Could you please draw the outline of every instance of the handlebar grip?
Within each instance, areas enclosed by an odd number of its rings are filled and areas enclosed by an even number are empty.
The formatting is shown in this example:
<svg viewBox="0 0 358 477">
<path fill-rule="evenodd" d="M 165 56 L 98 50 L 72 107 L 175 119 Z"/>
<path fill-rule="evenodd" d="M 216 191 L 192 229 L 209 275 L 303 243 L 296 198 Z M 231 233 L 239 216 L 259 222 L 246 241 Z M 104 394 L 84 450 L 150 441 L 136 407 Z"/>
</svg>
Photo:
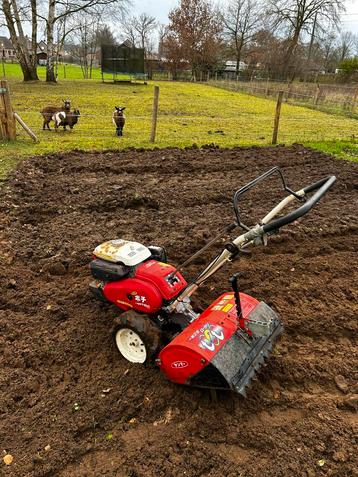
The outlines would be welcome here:
<svg viewBox="0 0 358 477">
<path fill-rule="evenodd" d="M 304 215 L 312 209 L 326 193 L 332 186 L 336 180 L 336 176 L 329 176 L 303 189 L 305 194 L 316 190 L 318 191 L 304 203 L 304 204 L 294 211 L 284 216 L 272 221 L 267 224 L 263 225 L 263 229 L 265 233 L 271 232 L 278 229 L 283 226 L 288 224 L 296 220 Z"/>
</svg>

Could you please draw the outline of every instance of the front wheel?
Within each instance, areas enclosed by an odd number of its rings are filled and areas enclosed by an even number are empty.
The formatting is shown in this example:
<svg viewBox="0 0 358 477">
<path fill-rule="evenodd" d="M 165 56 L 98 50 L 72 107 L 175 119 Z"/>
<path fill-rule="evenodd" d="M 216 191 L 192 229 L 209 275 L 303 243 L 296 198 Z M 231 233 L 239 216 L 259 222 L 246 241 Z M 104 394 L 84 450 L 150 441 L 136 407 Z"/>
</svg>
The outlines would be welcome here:
<svg viewBox="0 0 358 477">
<path fill-rule="evenodd" d="M 148 316 L 138 314 L 132 311 L 128 311 L 120 316 L 116 321 L 116 325 L 114 329 L 114 337 L 117 349 L 122 356 L 128 361 L 132 363 L 140 363 L 142 364 L 150 362 L 155 358 L 159 350 L 161 331 L 151 321 Z"/>
</svg>

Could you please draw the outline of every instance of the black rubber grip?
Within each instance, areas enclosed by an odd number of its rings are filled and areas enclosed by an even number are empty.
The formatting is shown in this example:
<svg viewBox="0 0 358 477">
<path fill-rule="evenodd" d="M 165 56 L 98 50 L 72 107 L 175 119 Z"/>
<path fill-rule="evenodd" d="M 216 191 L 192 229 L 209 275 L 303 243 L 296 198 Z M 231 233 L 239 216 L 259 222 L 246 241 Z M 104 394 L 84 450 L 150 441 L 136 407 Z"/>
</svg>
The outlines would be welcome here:
<svg viewBox="0 0 358 477">
<path fill-rule="evenodd" d="M 307 213 L 313 208 L 332 186 L 336 180 L 336 176 L 329 176 L 303 189 L 305 194 L 316 190 L 318 191 L 301 206 L 294 211 L 284 216 L 274 220 L 267 224 L 263 225 L 263 229 L 265 233 L 271 232 L 298 219 Z"/>
</svg>

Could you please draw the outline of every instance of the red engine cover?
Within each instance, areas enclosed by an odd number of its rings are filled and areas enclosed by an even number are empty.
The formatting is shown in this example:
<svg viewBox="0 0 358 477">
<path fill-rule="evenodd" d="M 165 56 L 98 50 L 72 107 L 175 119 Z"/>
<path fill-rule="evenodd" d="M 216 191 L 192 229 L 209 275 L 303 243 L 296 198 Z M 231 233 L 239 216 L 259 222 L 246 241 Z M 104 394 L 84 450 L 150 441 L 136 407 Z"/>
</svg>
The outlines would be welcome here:
<svg viewBox="0 0 358 477">
<path fill-rule="evenodd" d="M 225 293 L 216 300 L 193 322 L 181 333 L 165 347 L 161 351 L 159 355 L 161 369 L 171 381 L 181 384 L 185 384 L 190 378 L 198 373 L 207 366 L 216 354 L 235 332 L 239 325 L 235 306 L 235 302 L 233 293 Z M 256 299 L 240 292 L 240 298 L 242 310 L 243 318 L 247 318 L 252 311 L 259 303 Z"/>
<path fill-rule="evenodd" d="M 170 300 L 177 296 L 187 285 L 187 283 L 181 274 L 171 265 L 153 260 L 150 260 L 140 265 L 136 270 L 135 277 L 151 283 L 156 286 L 159 290 L 163 299 Z"/>
<path fill-rule="evenodd" d="M 145 313 L 152 314 L 156 313 L 163 306 L 163 300 L 169 300 L 175 297 L 186 287 L 187 283 L 182 276 L 173 266 L 152 260 L 138 266 L 136 270 L 134 278 L 127 278 L 119 281 L 107 283 L 103 290 L 104 295 L 106 299 L 112 302 L 120 308 L 126 311 L 132 309 Z"/>
</svg>

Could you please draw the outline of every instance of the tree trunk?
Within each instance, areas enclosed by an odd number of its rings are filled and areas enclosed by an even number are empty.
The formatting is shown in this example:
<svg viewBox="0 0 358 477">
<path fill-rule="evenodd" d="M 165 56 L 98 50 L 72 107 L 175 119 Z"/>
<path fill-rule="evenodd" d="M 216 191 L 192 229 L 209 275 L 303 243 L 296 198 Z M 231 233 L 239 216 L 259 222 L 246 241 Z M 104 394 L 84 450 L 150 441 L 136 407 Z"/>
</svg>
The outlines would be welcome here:
<svg viewBox="0 0 358 477">
<path fill-rule="evenodd" d="M 284 62 L 282 72 L 283 70 L 283 76 L 285 79 L 292 73 L 291 69 L 292 65 L 292 60 L 299 40 L 300 32 L 298 29 L 296 29 L 292 38 L 289 44 L 288 48 L 284 57 Z"/>
<path fill-rule="evenodd" d="M 32 62 L 32 68 L 37 71 L 37 30 L 38 26 L 37 21 L 37 0 L 31 0 L 31 7 L 32 29 L 32 54 L 31 58 Z"/>
<path fill-rule="evenodd" d="M 241 54 L 243 46 L 243 39 L 241 38 L 239 42 L 236 38 L 236 41 L 236 63 L 236 77 L 238 80 L 239 76 L 240 64 L 241 58 Z"/>
<path fill-rule="evenodd" d="M 46 82 L 56 83 L 56 79 L 54 67 L 54 33 L 55 11 L 55 0 L 49 0 L 49 4 L 47 24 L 46 30 L 47 40 L 47 57 L 46 78 Z"/>
</svg>

